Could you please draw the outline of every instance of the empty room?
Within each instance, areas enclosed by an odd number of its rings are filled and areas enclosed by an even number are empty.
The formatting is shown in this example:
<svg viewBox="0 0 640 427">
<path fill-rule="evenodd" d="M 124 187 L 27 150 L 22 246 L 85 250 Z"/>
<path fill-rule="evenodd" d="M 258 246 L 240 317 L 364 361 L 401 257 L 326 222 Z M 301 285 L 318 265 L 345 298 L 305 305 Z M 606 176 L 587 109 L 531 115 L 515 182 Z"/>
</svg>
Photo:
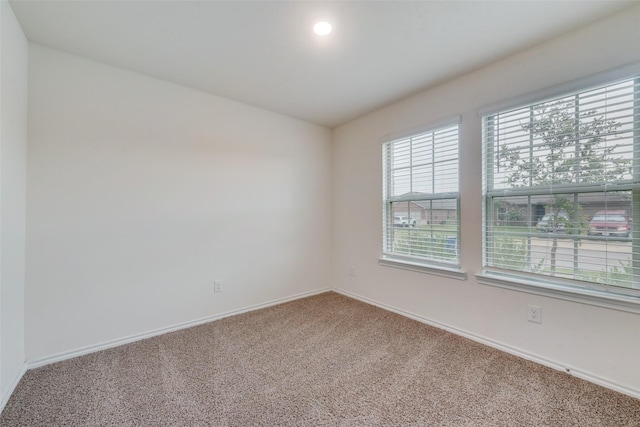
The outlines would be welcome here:
<svg viewBox="0 0 640 427">
<path fill-rule="evenodd" d="M 640 426 L 640 1 L 608 1 L 58 1 L 0 0 L 0 426 Z"/>
</svg>

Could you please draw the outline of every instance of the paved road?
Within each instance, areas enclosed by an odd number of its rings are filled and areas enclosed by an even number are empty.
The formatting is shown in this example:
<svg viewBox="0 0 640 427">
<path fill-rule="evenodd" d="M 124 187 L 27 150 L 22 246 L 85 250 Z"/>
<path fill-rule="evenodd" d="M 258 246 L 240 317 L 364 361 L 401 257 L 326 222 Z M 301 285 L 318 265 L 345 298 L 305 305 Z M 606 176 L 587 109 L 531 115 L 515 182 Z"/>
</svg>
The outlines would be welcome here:
<svg viewBox="0 0 640 427">
<path fill-rule="evenodd" d="M 574 249 L 574 241 L 569 239 L 558 238 L 558 247 L 556 253 L 556 264 L 558 268 L 566 268 L 573 269 L 575 257 L 577 253 L 578 268 L 588 270 L 597 271 L 610 270 L 614 267 L 620 268 L 624 265 L 628 265 L 631 261 L 632 257 L 632 248 L 631 241 L 590 241 L 582 240 L 578 247 Z M 531 241 L 532 264 L 536 265 L 544 258 L 543 265 L 550 266 L 551 250 L 553 243 L 553 238 L 539 238 L 533 237 Z"/>
</svg>

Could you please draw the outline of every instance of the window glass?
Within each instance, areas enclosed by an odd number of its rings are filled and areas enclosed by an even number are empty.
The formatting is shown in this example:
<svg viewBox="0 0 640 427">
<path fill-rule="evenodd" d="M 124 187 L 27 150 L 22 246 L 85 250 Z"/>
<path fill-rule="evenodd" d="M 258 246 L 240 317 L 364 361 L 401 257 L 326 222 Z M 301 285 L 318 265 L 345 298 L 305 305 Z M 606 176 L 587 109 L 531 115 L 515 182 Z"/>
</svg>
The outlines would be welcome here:
<svg viewBox="0 0 640 427">
<path fill-rule="evenodd" d="M 634 219 L 640 215 L 639 158 L 637 152 L 640 132 L 638 82 L 636 78 L 606 85 L 483 117 L 485 230 L 484 237 L 484 264 L 487 269 L 513 274 L 553 278 L 578 287 L 598 287 L 607 291 L 627 293 L 640 288 L 640 235 L 634 235 Z"/>
<path fill-rule="evenodd" d="M 428 264 L 438 264 L 459 266 L 460 262 L 459 249 L 459 181 L 458 158 L 458 124 L 389 142 L 383 145 L 383 164 L 385 184 L 384 192 L 385 220 L 383 226 L 384 241 L 383 254 L 388 258 Z"/>
</svg>

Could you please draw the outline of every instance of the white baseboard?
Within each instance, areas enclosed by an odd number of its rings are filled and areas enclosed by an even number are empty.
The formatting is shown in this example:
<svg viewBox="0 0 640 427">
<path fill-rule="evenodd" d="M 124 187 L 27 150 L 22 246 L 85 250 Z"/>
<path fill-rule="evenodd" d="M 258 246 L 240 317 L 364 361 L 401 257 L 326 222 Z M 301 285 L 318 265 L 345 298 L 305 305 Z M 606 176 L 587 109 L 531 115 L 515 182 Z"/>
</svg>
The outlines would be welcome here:
<svg viewBox="0 0 640 427">
<path fill-rule="evenodd" d="M 595 375 L 568 367 L 556 362 L 527 352 L 493 340 L 477 335 L 407 311 L 381 303 L 348 291 L 332 287 L 332 291 L 366 303 L 420 322 L 464 337 L 488 346 L 556 370 L 562 371 L 579 378 L 632 397 L 640 399 L 640 390 L 635 390 L 599 377 Z"/>
<path fill-rule="evenodd" d="M 331 291 L 329 287 L 283 298 L 230 311 L 170 326 L 132 335 L 126 337 L 84 347 L 32 360 L 26 362 L 26 369 L 33 369 L 53 363 L 92 353 L 149 338 L 171 332 L 196 326 L 243 313 L 253 311 L 299 299 Z"/>
<path fill-rule="evenodd" d="M 0 402 L 0 413 L 2 412 L 16 388 L 18 384 L 28 369 L 26 364 L 23 364 L 20 370 L 14 379 L 8 390 L 7 390 L 6 394 L 2 396 L 2 400 Z"/>
<path fill-rule="evenodd" d="M 27 362 L 12 384 L 7 396 L 3 396 L 0 405 L 0 411 L 4 408 L 15 388 L 28 369 L 32 369 L 53 363 L 111 348 L 160 335 L 166 333 L 188 328 L 235 315 L 268 307 L 331 291 L 335 292 L 383 309 L 450 332 L 508 353 L 560 371 L 566 372 L 574 376 L 624 394 L 640 399 L 640 391 L 601 378 L 595 375 L 568 367 L 553 361 L 478 335 L 424 317 L 359 295 L 348 291 L 336 288 L 325 288 L 239 309 L 138 334 L 49 356 Z"/>
</svg>

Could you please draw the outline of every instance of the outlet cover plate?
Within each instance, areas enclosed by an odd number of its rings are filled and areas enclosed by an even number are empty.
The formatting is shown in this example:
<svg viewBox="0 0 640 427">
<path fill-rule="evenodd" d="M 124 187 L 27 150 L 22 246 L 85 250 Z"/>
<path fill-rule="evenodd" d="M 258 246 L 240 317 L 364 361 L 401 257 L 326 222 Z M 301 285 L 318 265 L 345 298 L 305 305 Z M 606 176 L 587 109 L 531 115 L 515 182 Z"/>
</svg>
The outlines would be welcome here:
<svg viewBox="0 0 640 427">
<path fill-rule="evenodd" d="M 528 305 L 528 313 L 527 317 L 528 321 L 536 323 L 541 323 L 541 308 L 540 306 L 532 305 Z"/>
</svg>

